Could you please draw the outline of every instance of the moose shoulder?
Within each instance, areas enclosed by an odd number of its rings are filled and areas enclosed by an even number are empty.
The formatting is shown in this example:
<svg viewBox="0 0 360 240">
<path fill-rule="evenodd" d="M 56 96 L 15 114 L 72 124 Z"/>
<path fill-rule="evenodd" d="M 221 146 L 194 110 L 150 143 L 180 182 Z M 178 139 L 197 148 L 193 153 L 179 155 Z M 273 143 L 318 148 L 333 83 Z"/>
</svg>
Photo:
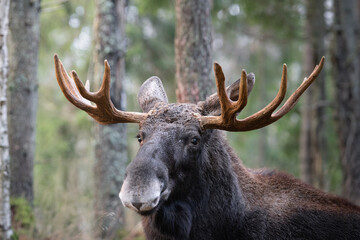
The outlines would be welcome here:
<svg viewBox="0 0 360 240">
<path fill-rule="evenodd" d="M 138 98 L 143 113 L 124 112 L 116 109 L 111 102 L 109 94 L 110 68 L 106 61 L 103 84 L 98 92 L 92 93 L 82 83 L 73 70 L 72 77 L 68 76 L 58 57 L 55 54 L 55 69 L 58 82 L 63 92 L 70 102 L 86 112 L 101 124 L 124 122 L 138 123 L 140 127 L 138 138 L 140 145 L 139 151 L 127 168 L 124 182 L 119 195 L 123 204 L 142 215 L 144 229 L 148 239 L 308 239 L 360 239 L 360 208 L 343 199 L 318 190 L 286 174 L 273 171 L 250 170 L 244 166 L 228 144 L 220 130 L 235 131 L 247 131 L 263 127 L 279 119 L 292 109 L 300 96 L 315 79 L 323 67 L 324 58 L 311 74 L 289 98 L 282 107 L 275 111 L 284 98 L 286 89 L 286 66 L 284 65 L 280 89 L 275 99 L 262 110 L 244 119 L 236 119 L 237 114 L 245 107 L 247 99 L 255 80 L 254 75 L 242 72 L 240 81 L 227 88 L 224 87 L 225 78 L 220 66 L 214 63 L 218 92 L 203 102 L 196 104 L 169 104 L 161 80 L 156 77 L 149 78 L 141 87 Z"/>
</svg>

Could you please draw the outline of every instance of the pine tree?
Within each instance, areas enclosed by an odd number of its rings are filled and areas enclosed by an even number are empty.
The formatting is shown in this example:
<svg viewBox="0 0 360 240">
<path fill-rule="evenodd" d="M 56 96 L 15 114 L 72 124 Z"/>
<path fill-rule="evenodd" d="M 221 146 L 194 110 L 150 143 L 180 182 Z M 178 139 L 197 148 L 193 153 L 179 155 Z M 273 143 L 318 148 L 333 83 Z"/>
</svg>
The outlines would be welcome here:
<svg viewBox="0 0 360 240">
<path fill-rule="evenodd" d="M 360 110 L 359 106 L 360 102 L 360 50 L 359 46 L 360 42 L 360 19 L 359 12 L 360 0 L 334 0 L 335 18 L 335 25 L 334 32 L 335 40 L 332 51 L 333 69 L 333 76 L 335 87 L 335 102 L 336 116 L 339 138 L 339 142 L 341 153 L 341 160 L 343 168 L 344 179 L 343 188 L 343 195 L 360 206 L 360 147 Z"/>
<path fill-rule="evenodd" d="M 190 102 L 195 103 L 206 98 L 208 96 L 213 93 L 213 86 L 214 82 L 210 80 L 210 74 L 212 71 L 212 46 L 211 23 L 211 19 L 210 12 L 211 8 L 209 0 L 198 0 L 194 1 L 190 0 L 176 0 L 175 6 L 176 14 L 176 26 L 175 49 L 176 72 L 177 92 L 177 96 L 178 102 Z"/>
<path fill-rule="evenodd" d="M 96 235 L 97 239 L 113 239 L 118 229 L 122 228 L 124 224 L 124 210 L 118 196 L 123 180 L 127 162 L 128 162 L 127 149 L 126 124 L 115 124 L 113 125 L 97 125 L 96 134 L 96 146 L 95 153 L 96 157 L 95 170 L 95 213 Z M 123 85 L 125 70 L 125 38 L 124 34 L 125 16 L 125 0 L 97 0 L 96 5 L 95 34 L 95 54 L 94 52 L 95 79 L 102 79 L 104 59 L 107 59 L 111 67 L 111 82 L 110 93 L 111 99 L 117 109 L 124 110 L 125 97 Z"/>
</svg>

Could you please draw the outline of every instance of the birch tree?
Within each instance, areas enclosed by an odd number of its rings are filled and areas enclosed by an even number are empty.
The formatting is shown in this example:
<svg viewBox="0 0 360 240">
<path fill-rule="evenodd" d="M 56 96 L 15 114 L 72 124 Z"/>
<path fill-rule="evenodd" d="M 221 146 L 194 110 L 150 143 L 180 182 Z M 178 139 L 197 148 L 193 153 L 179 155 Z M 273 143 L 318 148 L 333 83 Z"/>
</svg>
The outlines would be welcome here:
<svg viewBox="0 0 360 240">
<path fill-rule="evenodd" d="M 8 33 L 8 22 L 9 0 L 0 0 L 0 239 L 8 240 L 12 235 L 11 225 L 10 196 L 9 191 L 10 185 L 9 146 L 8 142 L 7 115 L 7 103 L 6 90 L 7 86 L 8 64 L 8 54 L 7 49 L 6 40 Z"/>
</svg>

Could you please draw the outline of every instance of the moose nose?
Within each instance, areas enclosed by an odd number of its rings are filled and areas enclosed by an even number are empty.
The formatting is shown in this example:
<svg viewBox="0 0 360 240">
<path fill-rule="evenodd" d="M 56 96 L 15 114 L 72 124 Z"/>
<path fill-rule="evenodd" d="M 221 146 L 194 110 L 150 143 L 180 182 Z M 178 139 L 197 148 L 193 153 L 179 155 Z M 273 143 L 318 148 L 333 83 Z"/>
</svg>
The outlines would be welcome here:
<svg viewBox="0 0 360 240">
<path fill-rule="evenodd" d="M 138 212 L 140 212 L 149 211 L 153 209 L 158 205 L 160 198 L 161 197 L 157 197 L 149 201 L 145 202 L 133 202 L 129 203 L 123 202 L 123 203 L 125 206 L 130 208 Z"/>
<path fill-rule="evenodd" d="M 132 205 L 134 207 L 139 211 L 140 211 L 141 207 L 143 204 L 144 203 L 137 202 L 133 202 Z"/>
<path fill-rule="evenodd" d="M 120 191 L 119 196 L 124 206 L 129 208 L 139 213 L 146 212 L 150 211 L 157 207 L 159 203 L 162 196 L 161 189 L 161 182 L 157 179 L 152 179 L 152 181 L 139 184 L 141 186 L 133 185 L 132 184 L 134 180 L 130 178 L 126 178 Z"/>
</svg>

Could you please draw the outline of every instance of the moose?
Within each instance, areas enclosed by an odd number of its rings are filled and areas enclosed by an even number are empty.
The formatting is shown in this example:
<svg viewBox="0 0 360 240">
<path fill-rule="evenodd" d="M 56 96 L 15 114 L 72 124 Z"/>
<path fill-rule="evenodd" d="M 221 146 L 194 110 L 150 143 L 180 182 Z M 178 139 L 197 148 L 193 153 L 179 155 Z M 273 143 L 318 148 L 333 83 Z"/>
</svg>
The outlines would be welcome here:
<svg viewBox="0 0 360 240">
<path fill-rule="evenodd" d="M 287 81 L 287 68 L 284 63 L 280 87 L 276 97 L 263 110 L 243 119 L 238 119 L 237 114 L 247 105 L 247 98 L 255 81 L 254 75 L 242 70 L 240 80 L 226 88 L 224 75 L 219 63 L 213 63 L 217 88 L 217 93 L 196 104 L 187 103 L 183 104 L 169 103 L 161 81 L 158 77 L 152 77 L 145 81 L 139 90 L 138 101 L 144 113 L 121 111 L 115 108 L 110 98 L 110 67 L 106 59 L 102 85 L 98 92 L 90 92 L 88 81 L 84 86 L 74 70 L 69 77 L 59 58 L 55 55 L 55 70 L 58 83 L 66 98 L 75 106 L 85 111 L 100 124 L 127 123 L 139 123 L 138 139 L 140 146 L 137 154 L 127 168 L 124 181 L 119 196 L 123 205 L 135 211 L 142 216 L 142 222 L 147 239 L 165 240 L 210 239 L 228 240 L 245 239 L 360 239 L 360 208 L 344 199 L 321 191 L 296 179 L 289 174 L 267 170 L 254 170 L 246 168 L 228 144 L 222 131 L 248 131 L 264 127 L 278 120 L 292 109 L 301 95 L 316 79 L 324 65 L 324 56 L 311 73 L 280 108 L 275 112 L 285 97 Z"/>
</svg>

